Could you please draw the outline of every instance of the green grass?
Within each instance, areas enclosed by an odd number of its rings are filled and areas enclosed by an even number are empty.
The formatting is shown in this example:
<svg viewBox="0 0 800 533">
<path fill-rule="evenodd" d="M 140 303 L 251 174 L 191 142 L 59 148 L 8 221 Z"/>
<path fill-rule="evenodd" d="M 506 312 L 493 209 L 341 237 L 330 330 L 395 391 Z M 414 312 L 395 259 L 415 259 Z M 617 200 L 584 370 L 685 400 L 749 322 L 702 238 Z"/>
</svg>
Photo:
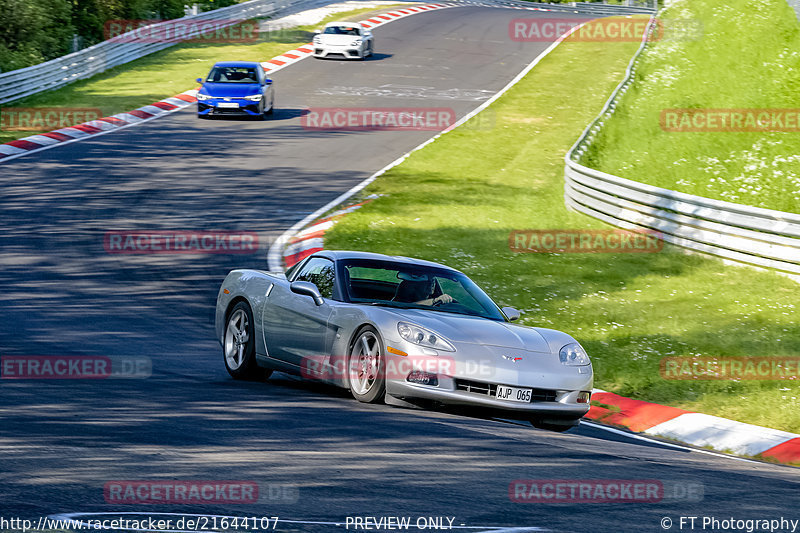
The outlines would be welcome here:
<svg viewBox="0 0 800 533">
<path fill-rule="evenodd" d="M 466 272 L 498 302 L 523 310 L 522 324 L 565 330 L 577 338 L 593 358 L 597 387 L 624 395 L 800 433 L 800 389 L 797 382 L 668 381 L 660 377 L 659 360 L 666 356 L 797 356 L 800 351 L 800 329 L 796 321 L 800 286 L 779 275 L 726 265 L 715 259 L 683 253 L 670 246 L 651 254 L 552 254 L 512 253 L 507 244 L 511 229 L 608 227 L 593 219 L 565 209 L 563 199 L 563 155 L 592 119 L 621 77 L 637 43 L 563 43 L 487 111 L 497 120 L 494 129 L 461 127 L 421 149 L 381 177 L 362 193 L 383 195 L 341 220 L 326 236 L 326 248 L 351 249 L 404 255 L 442 262 Z"/>
<path fill-rule="evenodd" d="M 229 60 L 264 61 L 312 40 L 314 30 L 333 20 L 350 19 L 372 12 L 381 11 L 405 4 L 383 6 L 379 9 L 363 8 L 332 14 L 318 24 L 277 31 L 269 34 L 269 39 L 253 43 L 226 43 L 214 44 L 188 43 L 175 46 L 59 89 L 39 94 L 4 105 L 8 107 L 23 107 L 96 108 L 101 110 L 101 116 L 107 116 L 134 109 L 197 87 L 196 78 L 205 76 L 215 62 Z M 39 133 L 35 131 L 0 131 L 0 144 Z"/>
<path fill-rule="evenodd" d="M 791 212 L 800 212 L 800 136 L 799 132 L 664 132 L 658 120 L 663 109 L 724 108 L 762 109 L 769 108 L 799 108 L 800 86 L 797 79 L 800 68 L 800 26 L 794 13 L 785 0 L 680 0 L 658 15 L 663 19 L 694 19 L 702 22 L 703 36 L 696 40 L 667 40 L 651 43 L 637 68 L 635 82 L 622 99 L 616 113 L 608 120 L 582 162 L 593 168 L 662 187 L 711 198 Z"/>
</svg>

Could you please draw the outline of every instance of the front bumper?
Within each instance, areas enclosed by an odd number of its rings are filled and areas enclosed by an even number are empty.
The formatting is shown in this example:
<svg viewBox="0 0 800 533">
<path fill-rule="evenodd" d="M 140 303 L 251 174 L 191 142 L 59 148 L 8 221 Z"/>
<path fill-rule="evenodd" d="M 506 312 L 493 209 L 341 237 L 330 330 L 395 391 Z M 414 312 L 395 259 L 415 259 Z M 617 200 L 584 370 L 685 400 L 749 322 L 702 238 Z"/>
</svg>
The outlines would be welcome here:
<svg viewBox="0 0 800 533">
<path fill-rule="evenodd" d="M 227 101 L 223 99 L 214 98 L 206 100 L 197 100 L 197 109 L 198 115 L 229 116 L 256 116 L 260 115 L 260 102 L 256 102 L 243 99 L 231 99 Z M 224 104 L 237 104 L 237 107 L 225 107 Z M 223 104 L 222 108 L 219 104 Z"/>
<path fill-rule="evenodd" d="M 591 391 L 593 386 L 593 373 L 591 365 L 576 367 L 561 364 L 556 355 L 516 350 L 511 351 L 521 356 L 517 362 L 503 358 L 510 350 L 498 347 L 460 344 L 457 352 L 440 352 L 436 355 L 417 355 L 401 356 L 390 353 L 386 354 L 387 374 L 386 386 L 388 395 L 405 400 L 427 400 L 449 405 L 473 406 L 532 418 L 577 419 L 585 415 L 590 407 L 588 401 L 578 403 L 580 393 Z M 521 402 L 499 399 L 496 394 L 498 385 L 532 390 L 531 401 Z M 433 385 L 410 381 L 408 377 L 413 369 L 436 375 L 437 384 Z M 420 349 L 413 345 L 390 340 L 386 344 L 410 354 L 419 353 Z"/>
<path fill-rule="evenodd" d="M 318 58 L 335 57 L 342 57 L 346 59 L 359 59 L 364 57 L 364 50 L 363 46 L 343 46 L 321 45 L 313 44 L 313 56 Z"/>
<path fill-rule="evenodd" d="M 474 406 L 499 411 L 503 411 L 525 416 L 548 415 L 554 417 L 568 419 L 575 419 L 583 417 L 588 411 L 590 407 L 588 403 L 576 403 L 580 390 L 534 389 L 536 392 L 546 390 L 555 397 L 551 400 L 538 400 L 536 394 L 531 402 L 527 403 L 498 400 L 494 396 L 477 392 L 470 392 L 456 387 L 456 379 L 448 376 L 438 375 L 438 386 L 423 385 L 399 380 L 387 381 L 387 393 L 399 399 L 416 399 L 433 401 L 448 405 Z"/>
</svg>

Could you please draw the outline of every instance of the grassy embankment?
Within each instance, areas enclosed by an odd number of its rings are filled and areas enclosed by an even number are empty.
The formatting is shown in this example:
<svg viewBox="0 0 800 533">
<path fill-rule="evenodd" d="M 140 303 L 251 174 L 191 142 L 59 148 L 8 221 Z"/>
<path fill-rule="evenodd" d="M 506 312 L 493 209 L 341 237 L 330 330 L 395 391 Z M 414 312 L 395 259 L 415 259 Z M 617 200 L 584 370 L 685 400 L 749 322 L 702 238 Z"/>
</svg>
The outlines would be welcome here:
<svg viewBox="0 0 800 533">
<path fill-rule="evenodd" d="M 660 253 L 620 254 L 556 254 L 512 253 L 508 245 L 509 232 L 517 228 L 607 228 L 595 219 L 566 210 L 563 200 L 563 156 L 620 80 L 637 44 L 578 42 L 560 45 L 522 80 L 488 109 L 497 122 L 492 129 L 460 127 L 421 149 L 377 180 L 362 193 L 383 195 L 340 221 L 326 236 L 326 248 L 353 249 L 405 255 L 443 262 L 468 273 L 497 301 L 523 310 L 522 324 L 562 329 L 574 335 L 587 349 L 594 361 L 597 387 L 624 395 L 800 433 L 800 388 L 797 381 L 681 381 L 662 379 L 659 363 L 665 356 L 799 356 L 800 340 L 796 306 L 800 296 L 798 284 L 775 274 L 732 266 L 704 256 L 686 254 L 668 245 Z"/>
<path fill-rule="evenodd" d="M 800 23 L 785 0 L 679 0 L 659 15 L 663 20 L 686 19 L 700 22 L 702 38 L 666 40 L 652 43 L 645 52 L 637 68 L 636 82 L 621 100 L 613 117 L 607 121 L 583 161 L 587 165 L 613 174 L 662 187 L 711 198 L 795 213 L 800 212 L 800 126 L 795 119 L 793 132 L 753 132 L 731 131 L 694 132 L 664 131 L 659 123 L 662 109 L 797 109 L 800 101 Z"/>
</svg>

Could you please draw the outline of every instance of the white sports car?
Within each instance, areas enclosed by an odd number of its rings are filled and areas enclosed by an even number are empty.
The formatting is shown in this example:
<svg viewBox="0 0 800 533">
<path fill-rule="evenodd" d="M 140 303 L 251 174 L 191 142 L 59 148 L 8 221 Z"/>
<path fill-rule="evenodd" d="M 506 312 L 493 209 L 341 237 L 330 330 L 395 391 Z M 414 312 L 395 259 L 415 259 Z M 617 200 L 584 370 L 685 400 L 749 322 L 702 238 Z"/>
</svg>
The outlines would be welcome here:
<svg viewBox="0 0 800 533">
<path fill-rule="evenodd" d="M 325 58 L 331 56 L 341 56 L 347 59 L 362 59 L 373 54 L 374 46 L 374 38 L 370 30 L 358 22 L 332 22 L 327 24 L 321 32 L 316 34 L 313 40 L 313 56 L 319 58 Z"/>
</svg>

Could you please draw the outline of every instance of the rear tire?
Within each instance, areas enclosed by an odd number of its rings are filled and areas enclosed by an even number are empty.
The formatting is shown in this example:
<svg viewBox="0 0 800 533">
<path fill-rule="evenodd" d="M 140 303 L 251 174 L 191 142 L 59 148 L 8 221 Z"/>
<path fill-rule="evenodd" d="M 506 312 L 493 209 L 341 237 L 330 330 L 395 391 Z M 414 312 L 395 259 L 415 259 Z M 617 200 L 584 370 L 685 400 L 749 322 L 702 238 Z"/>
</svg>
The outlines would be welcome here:
<svg viewBox="0 0 800 533">
<path fill-rule="evenodd" d="M 362 327 L 355 336 L 355 340 L 350 349 L 347 364 L 349 381 L 351 393 L 358 401 L 366 403 L 381 403 L 384 399 L 386 390 L 385 381 L 385 360 L 383 343 L 378 332 L 374 327 L 368 325 Z"/>
<path fill-rule="evenodd" d="M 234 379 L 255 381 L 256 380 L 265 380 L 271 375 L 272 371 L 259 367 L 256 362 L 255 351 L 255 336 L 253 316 L 252 311 L 248 303 L 243 301 L 238 303 L 232 308 L 227 317 L 223 343 L 223 357 L 226 369 Z"/>
</svg>

